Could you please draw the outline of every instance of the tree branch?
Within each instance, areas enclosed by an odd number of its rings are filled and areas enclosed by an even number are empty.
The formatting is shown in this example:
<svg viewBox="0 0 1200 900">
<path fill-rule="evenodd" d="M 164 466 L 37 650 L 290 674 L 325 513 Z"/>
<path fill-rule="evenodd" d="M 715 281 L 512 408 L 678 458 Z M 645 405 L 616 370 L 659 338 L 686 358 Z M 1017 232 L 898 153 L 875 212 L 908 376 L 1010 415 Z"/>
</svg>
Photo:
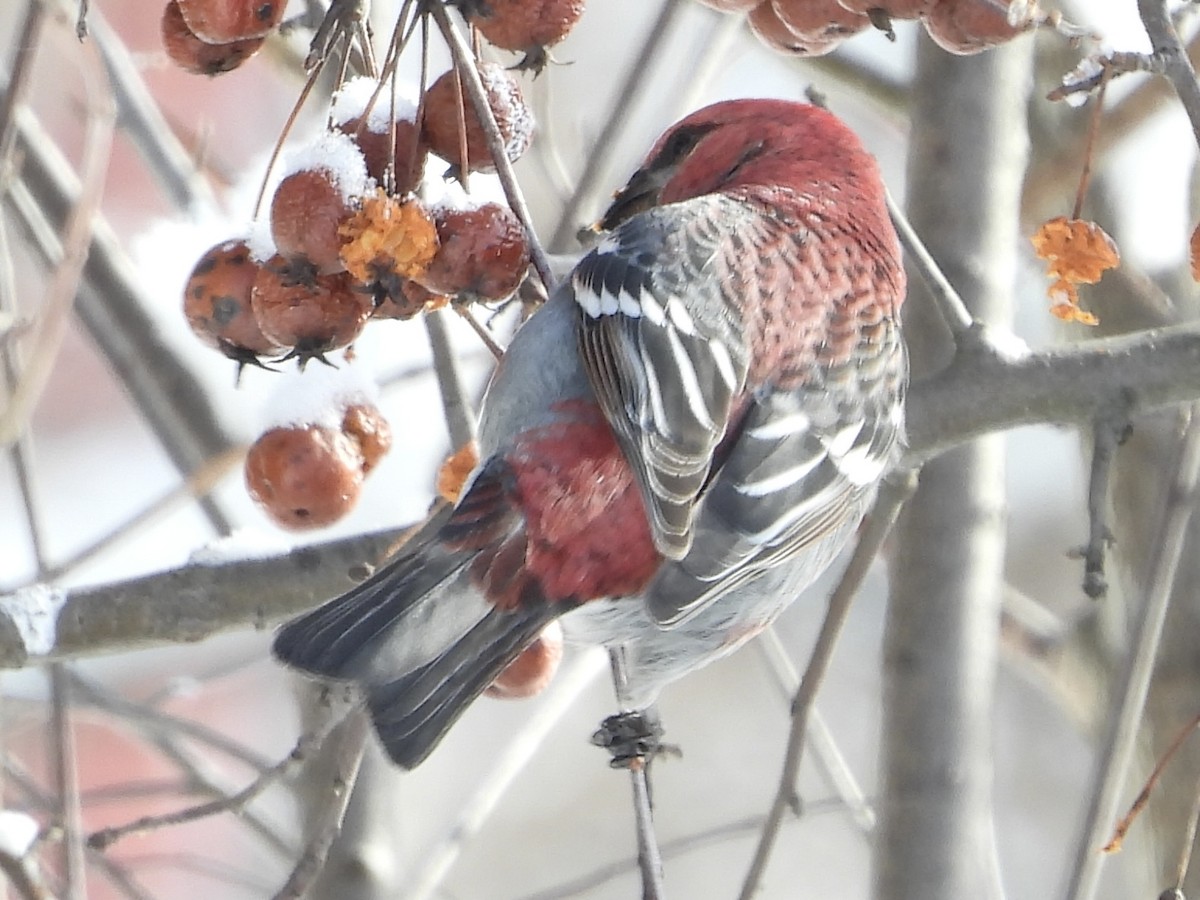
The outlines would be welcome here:
<svg viewBox="0 0 1200 900">
<path fill-rule="evenodd" d="M 119 652 L 147 646 L 196 641 L 233 628 L 265 628 L 350 588 L 357 582 L 352 573 L 362 573 L 364 560 L 378 560 L 403 531 L 393 530 L 296 549 L 279 556 L 235 561 L 217 565 L 190 564 L 178 569 L 106 585 L 56 592 L 45 589 L 0 597 L 0 668 L 19 668 L 35 658 L 40 662 Z M 46 653 L 38 654 L 16 623 L 18 617 L 28 619 L 39 606 L 53 616 L 53 626 L 44 633 Z"/>
<path fill-rule="evenodd" d="M 1155 60 L 1161 60 L 1161 72 L 1172 84 L 1189 119 L 1198 144 L 1200 144 L 1200 82 L 1172 21 L 1166 0 L 1139 0 L 1138 7 L 1140 15 L 1152 45 Z"/>
<path fill-rule="evenodd" d="M 908 462 L 922 461 L 981 435 L 1030 424 L 1091 424 L 1104 412 L 1118 407 L 1131 414 L 1200 399 L 1200 323 L 1191 323 L 1031 353 L 1009 331 L 979 327 L 978 340 L 964 341 L 949 367 L 912 385 L 908 400 Z M 45 658 L 49 660 L 118 652 L 144 646 L 199 640 L 228 629 L 262 627 L 300 612 L 352 586 L 348 572 L 365 561 L 376 560 L 403 528 L 390 531 L 315 545 L 278 556 L 207 566 L 194 565 L 107 585 L 74 589 L 61 593 L 57 635 Z M 12 619 L 0 619 L 0 668 L 18 668 L 29 662 L 30 653 Z M 12 599 L 7 597 L 0 610 L 12 616 Z"/>
<path fill-rule="evenodd" d="M 1116 404 L 1127 402 L 1130 414 L 1190 401 L 1200 395 L 1200 323 L 1189 323 L 1031 353 L 1005 329 L 982 329 L 982 339 L 965 343 L 946 368 L 913 384 L 908 401 L 909 456 L 918 459 L 929 458 L 956 445 L 985 434 L 1031 424 L 1087 424 Z"/>
</svg>

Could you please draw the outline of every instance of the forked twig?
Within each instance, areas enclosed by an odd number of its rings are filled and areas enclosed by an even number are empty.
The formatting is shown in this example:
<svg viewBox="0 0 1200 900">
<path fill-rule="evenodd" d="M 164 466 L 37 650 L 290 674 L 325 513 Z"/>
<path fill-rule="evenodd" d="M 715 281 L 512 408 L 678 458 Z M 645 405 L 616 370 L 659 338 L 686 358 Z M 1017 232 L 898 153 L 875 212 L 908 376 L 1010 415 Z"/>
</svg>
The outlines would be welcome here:
<svg viewBox="0 0 1200 900">
<path fill-rule="evenodd" d="M 360 708 L 354 710 L 340 722 L 330 734 L 330 747 L 334 757 L 334 777 L 332 787 L 327 793 L 328 801 L 315 820 L 312 837 L 302 853 L 286 882 L 274 896 L 273 900 L 298 900 L 305 895 L 323 867 L 331 847 L 339 831 L 351 797 L 370 731 L 369 720 L 365 710 Z"/>
<path fill-rule="evenodd" d="M 226 812 L 235 812 L 243 808 L 281 778 L 299 766 L 346 717 L 347 708 L 332 704 L 327 709 L 327 718 L 312 732 L 300 736 L 292 751 L 279 762 L 265 770 L 244 789 L 232 795 L 166 814 L 144 816 L 126 824 L 99 829 L 87 837 L 87 846 L 101 851 L 124 837 L 145 833 Z"/>
<path fill-rule="evenodd" d="M 916 487 L 916 472 L 906 472 L 884 482 L 874 508 L 862 527 L 858 541 L 844 573 L 830 598 L 829 605 L 805 672 L 792 702 L 792 723 L 777 791 L 740 893 L 739 900 L 750 900 L 758 890 L 786 812 L 793 807 L 795 785 L 802 757 L 808 720 L 819 688 L 827 671 L 852 602 L 890 530 L 902 505 Z"/>
<path fill-rule="evenodd" d="M 1067 896 L 1072 900 L 1091 900 L 1098 886 L 1102 856 L 1099 852 L 1110 822 L 1115 818 L 1119 796 L 1135 756 L 1138 728 L 1143 713 L 1189 523 L 1195 506 L 1195 492 L 1200 476 L 1200 404 L 1193 404 L 1180 444 L 1163 515 L 1155 540 L 1145 582 L 1145 600 L 1141 607 L 1131 652 L 1114 686 L 1115 705 L 1109 717 L 1103 754 L 1095 771 L 1085 823 L 1076 852 L 1075 863 Z"/>
</svg>

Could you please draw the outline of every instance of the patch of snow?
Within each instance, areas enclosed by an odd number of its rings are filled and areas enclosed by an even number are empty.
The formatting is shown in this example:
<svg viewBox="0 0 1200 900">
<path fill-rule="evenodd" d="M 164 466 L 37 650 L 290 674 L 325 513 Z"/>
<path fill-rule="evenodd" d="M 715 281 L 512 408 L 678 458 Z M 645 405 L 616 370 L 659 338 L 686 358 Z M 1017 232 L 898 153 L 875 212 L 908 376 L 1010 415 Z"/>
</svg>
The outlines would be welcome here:
<svg viewBox="0 0 1200 900">
<path fill-rule="evenodd" d="M 38 823 L 26 813 L 10 810 L 0 810 L 0 852 L 13 859 L 20 859 L 28 853 L 40 830 Z"/>
<path fill-rule="evenodd" d="M 321 170 L 326 171 L 345 202 L 349 203 L 374 189 L 374 183 L 367 173 L 366 166 L 361 150 L 351 137 L 339 131 L 330 131 L 322 134 L 317 139 L 290 152 L 281 170 L 282 176 L 305 170 Z"/>
<path fill-rule="evenodd" d="M 270 558 L 287 553 L 293 546 L 281 534 L 251 527 L 243 527 L 237 529 L 230 535 L 216 539 L 206 545 L 195 550 L 189 557 L 189 562 L 196 565 L 214 566 L 239 560 Z"/>
<path fill-rule="evenodd" d="M 44 655 L 52 650 L 56 642 L 57 617 L 67 598 L 66 591 L 41 584 L 35 584 L 0 597 L 0 611 L 10 619 L 21 635 L 26 650 L 30 656 Z"/>
<path fill-rule="evenodd" d="M 375 98 L 367 122 L 367 129 L 375 133 L 385 133 L 392 122 L 401 120 L 415 123 L 417 111 L 417 104 L 410 85 L 396 83 L 392 116 L 388 116 L 388 103 L 393 94 L 393 85 L 385 82 L 380 90 L 380 82 L 364 76 L 348 79 L 334 96 L 330 114 L 333 124 L 341 125 L 350 120 L 361 116 Z"/>
<path fill-rule="evenodd" d="M 282 372 L 276 386 L 265 402 L 261 419 L 264 429 L 283 426 L 317 424 L 339 429 L 346 407 L 361 403 L 379 406 L 379 392 L 377 383 L 360 367 L 348 363 L 338 368 L 310 367 L 304 372 Z"/>
</svg>

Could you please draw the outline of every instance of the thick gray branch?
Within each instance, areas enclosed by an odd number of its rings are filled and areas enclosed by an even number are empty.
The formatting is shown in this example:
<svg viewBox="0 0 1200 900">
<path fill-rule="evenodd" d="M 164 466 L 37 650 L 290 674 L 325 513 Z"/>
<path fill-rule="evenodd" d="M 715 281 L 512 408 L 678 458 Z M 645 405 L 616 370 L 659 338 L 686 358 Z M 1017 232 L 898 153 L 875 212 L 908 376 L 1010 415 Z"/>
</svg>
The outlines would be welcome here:
<svg viewBox="0 0 1200 900">
<path fill-rule="evenodd" d="M 1200 324 L 1187 324 L 1036 353 L 1006 354 L 996 348 L 1012 343 L 1012 338 L 967 342 L 949 368 L 914 385 L 909 397 L 909 446 L 912 459 L 925 459 L 979 436 L 1031 423 L 1092 423 L 1098 411 L 1124 399 L 1131 413 L 1200 399 Z M 70 591 L 63 616 L 74 619 L 51 654 L 54 659 L 116 652 L 137 646 L 197 640 L 220 631 L 267 624 L 301 611 L 351 586 L 344 574 L 354 565 L 377 559 L 385 538 L 375 535 L 323 545 L 281 557 L 155 574 L 112 585 Z M 0 620 L 0 667 L 19 667 L 26 662 L 24 646 L 14 628 Z M 316 554 L 321 562 L 309 563 L 309 554 Z"/>
<path fill-rule="evenodd" d="M 994 436 L 972 441 L 924 465 L 918 490 L 905 507 L 895 531 L 895 552 L 889 566 L 891 589 L 884 640 L 882 786 L 874 884 L 875 900 L 949 900 L 965 897 L 997 899 L 1001 894 L 993 837 L 991 721 L 1004 557 L 1004 447 Z M 1010 322 L 1020 190 L 1027 148 L 1024 124 L 1030 54 L 1027 41 L 967 59 L 952 58 L 924 39 L 919 49 L 909 164 L 909 215 L 975 319 L 1003 325 Z M 915 370 L 927 371 L 945 356 L 946 326 L 932 321 L 930 297 L 913 284 L 906 328 Z M 954 328 L 952 369 L 959 368 L 965 347 L 979 347 L 978 330 Z M 989 407 L 1001 389 L 989 382 L 977 402 Z M 921 435 L 920 415 L 912 426 Z M 941 412 L 935 402 L 925 413 Z"/>
<path fill-rule="evenodd" d="M 914 384 L 909 399 L 908 427 L 910 455 L 925 459 L 974 437 L 1031 423 L 1086 424 L 1117 402 L 1127 401 L 1131 411 L 1144 411 L 1172 404 L 1188 402 L 1200 395 L 1200 324 L 1192 323 L 1124 336 L 1086 342 L 1034 353 L 1004 349 L 1011 339 L 1006 332 L 992 332 L 1001 341 L 984 340 L 963 346 L 949 367 Z"/>
<path fill-rule="evenodd" d="M 0 668 L 17 668 L 35 660 L 39 663 L 165 644 L 197 641 L 228 629 L 263 628 L 351 588 L 365 573 L 364 562 L 380 559 L 402 531 L 389 531 L 296 549 L 280 556 L 236 561 L 218 565 L 187 565 L 178 569 L 96 587 L 82 588 L 53 596 L 19 593 L 0 598 L 0 604 L 8 617 L 0 616 Z M 11 617 L 15 607 L 30 613 L 39 608 L 57 609 L 56 628 L 41 631 L 54 639 L 48 652 L 31 657 L 24 638 Z"/>
</svg>

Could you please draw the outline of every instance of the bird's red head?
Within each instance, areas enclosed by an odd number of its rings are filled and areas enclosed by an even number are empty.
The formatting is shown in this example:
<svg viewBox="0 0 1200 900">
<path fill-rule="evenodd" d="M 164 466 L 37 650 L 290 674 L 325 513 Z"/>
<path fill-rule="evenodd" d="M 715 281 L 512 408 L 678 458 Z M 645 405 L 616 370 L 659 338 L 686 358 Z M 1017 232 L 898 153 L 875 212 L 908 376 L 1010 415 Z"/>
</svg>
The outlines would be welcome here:
<svg viewBox="0 0 1200 900">
<path fill-rule="evenodd" d="M 864 199 L 882 207 L 883 189 L 878 166 L 853 132 L 835 116 L 822 108 L 798 102 L 775 99 L 741 99 L 716 103 L 688 115 L 661 136 L 627 186 L 617 194 L 600 224 L 607 229 L 650 206 L 666 204 L 720 191 L 770 186 L 818 196 L 830 183 L 843 190 L 865 195 Z"/>
</svg>

